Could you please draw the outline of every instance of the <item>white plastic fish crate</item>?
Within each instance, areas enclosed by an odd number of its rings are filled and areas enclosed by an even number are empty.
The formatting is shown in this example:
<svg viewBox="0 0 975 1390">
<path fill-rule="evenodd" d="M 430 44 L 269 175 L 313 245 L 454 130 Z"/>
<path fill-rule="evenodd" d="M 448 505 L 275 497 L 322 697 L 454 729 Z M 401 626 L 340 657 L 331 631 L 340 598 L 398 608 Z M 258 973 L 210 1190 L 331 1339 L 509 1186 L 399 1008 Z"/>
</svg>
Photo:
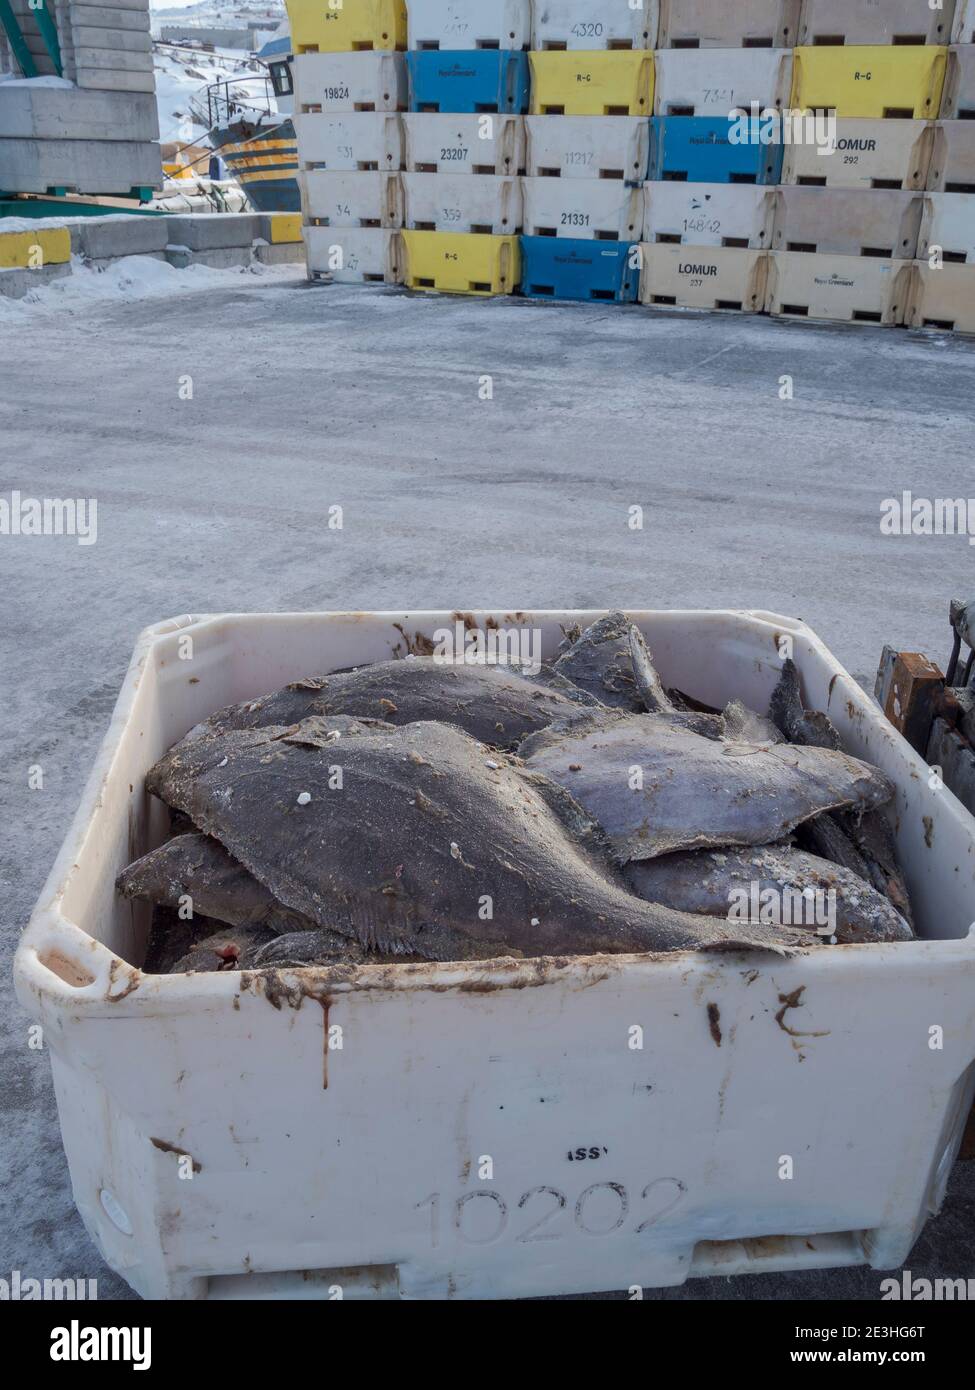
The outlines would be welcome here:
<svg viewBox="0 0 975 1390">
<path fill-rule="evenodd" d="M 645 205 L 643 241 L 648 243 L 675 242 L 690 245 L 728 246 L 767 249 L 771 244 L 778 197 L 777 190 L 768 186 L 654 181 L 644 184 Z"/>
<path fill-rule="evenodd" d="M 468 51 L 480 49 L 522 50 L 530 47 L 531 29 L 531 0 L 409 0 L 408 10 L 409 49 L 437 49 L 449 51 Z"/>
<path fill-rule="evenodd" d="M 975 44 L 970 43 L 952 47 L 949 51 L 940 114 L 943 119 L 975 120 Z"/>
<path fill-rule="evenodd" d="M 654 308 L 678 307 L 756 313 L 764 311 L 766 286 L 767 254 L 764 250 L 705 245 L 682 245 L 641 243 L 641 263 L 640 302 Z"/>
<path fill-rule="evenodd" d="M 758 47 L 790 48 L 796 41 L 801 0 L 734 0 L 734 4 L 715 4 L 713 0 L 661 0 L 658 45 L 659 49 L 691 47 L 709 48 Z"/>
<path fill-rule="evenodd" d="M 697 953 L 297 970 L 260 977 L 233 972 L 146 977 L 140 970 L 148 913 L 115 895 L 116 872 L 163 839 L 165 813 L 145 795 L 144 774 L 166 749 L 212 711 L 306 675 L 388 658 L 458 619 L 450 612 L 186 616 L 157 624 L 141 635 L 79 809 L 15 956 L 17 997 L 45 1032 L 76 1205 L 106 1262 L 147 1298 L 324 1296 L 337 1283 L 347 1297 L 463 1298 L 578 1293 L 680 1284 L 690 1276 L 867 1264 L 880 1271 L 903 1264 L 928 1216 L 938 1210 L 975 1089 L 974 820 L 947 790 L 932 791 L 927 768 L 807 626 L 770 613 L 638 612 L 664 681 L 717 708 L 736 696 L 763 711 L 780 672 L 780 642 L 791 638 L 808 706 L 829 712 L 848 751 L 881 766 L 897 786 L 893 822 L 923 941 L 814 949 L 789 959 Z M 595 612 L 493 612 L 472 619 L 536 628 L 550 657 L 568 624 L 592 622 Z M 794 1158 L 792 1180 L 780 1178 L 783 1154 Z"/>
<path fill-rule="evenodd" d="M 772 253 L 769 259 L 766 308 L 774 316 L 895 325 L 903 325 L 912 299 L 914 268 L 912 260 L 781 251 Z"/>
<path fill-rule="evenodd" d="M 498 176 L 408 172 L 401 175 L 404 203 L 404 223 L 407 228 L 445 232 L 478 233 L 500 236 L 519 233 L 522 228 L 522 182 L 520 178 Z"/>
<path fill-rule="evenodd" d="M 950 120 L 932 123 L 930 130 L 931 148 L 926 187 L 931 191 L 975 193 L 975 121 L 960 121 Z"/>
<path fill-rule="evenodd" d="M 626 184 L 618 180 L 542 178 L 524 178 L 523 182 L 525 215 L 524 234 L 532 236 L 550 235 L 584 240 L 597 239 L 635 242 L 641 239 L 643 218 L 643 193 L 639 186 Z"/>
<path fill-rule="evenodd" d="M 940 248 L 941 258 L 950 263 L 963 263 L 975 267 L 975 193 L 935 193 L 924 194 L 923 210 L 917 254 L 919 259 L 928 261 L 935 246 Z"/>
<path fill-rule="evenodd" d="M 940 269 L 932 268 L 927 261 L 919 261 L 915 264 L 912 300 L 908 310 L 906 321 L 909 327 L 948 330 L 958 333 L 975 334 L 975 264 L 945 263 Z"/>
<path fill-rule="evenodd" d="M 398 171 L 403 165 L 403 131 L 401 119 L 397 112 L 358 112 L 298 114 L 294 116 L 300 167 L 319 166 L 334 170 L 365 171 Z"/>
<path fill-rule="evenodd" d="M 966 44 L 975 43 L 975 0 L 956 0 L 955 16 L 952 31 L 951 41 L 955 44 Z"/>
<path fill-rule="evenodd" d="M 655 56 L 656 70 L 654 104 L 655 114 L 724 117 L 735 109 L 750 113 L 752 102 L 759 102 L 759 111 L 781 109 L 788 101 L 792 79 L 793 54 L 791 49 L 744 48 L 715 51 L 706 49 L 660 49 Z"/>
<path fill-rule="evenodd" d="M 375 283 L 400 284 L 402 276 L 402 260 L 399 233 L 392 229 L 368 226 L 323 226 L 305 225 L 302 230 L 306 251 L 308 278 L 313 279 L 331 278 L 335 283 Z"/>
<path fill-rule="evenodd" d="M 400 228 L 403 224 L 402 190 L 399 174 L 334 170 L 310 170 L 299 173 L 303 211 L 306 221 L 313 226 L 322 224 L 332 227 L 363 228 Z"/>
<path fill-rule="evenodd" d="M 617 179 L 640 183 L 646 177 L 649 161 L 650 122 L 642 117 L 616 116 L 530 116 L 525 117 L 527 140 L 527 174 L 532 177 L 556 177 L 586 179 Z"/>
<path fill-rule="evenodd" d="M 783 186 L 780 190 L 773 245 L 775 250 L 800 251 L 843 256 L 868 255 L 911 259 L 916 254 L 922 211 L 922 194 L 908 190 L 848 189 Z"/>
<path fill-rule="evenodd" d="M 884 45 L 901 42 L 942 45 L 949 42 L 955 0 L 943 0 L 936 6 L 924 0 L 872 0 L 803 0 L 799 38 L 794 41 L 800 45 L 814 45 L 826 42 L 839 42 L 849 45 Z"/>
<path fill-rule="evenodd" d="M 376 51 L 297 54 L 292 61 L 294 85 L 294 108 L 296 113 L 392 111 L 405 110 L 408 103 L 408 89 L 405 58 L 403 53 Z"/>
<path fill-rule="evenodd" d="M 525 167 L 525 120 L 523 116 L 492 113 L 475 114 L 419 112 L 402 116 L 405 134 L 405 168 L 412 172 L 456 174 L 519 175 Z"/>
<path fill-rule="evenodd" d="M 873 189 L 923 189 L 928 174 L 934 124 L 923 120 L 899 119 L 841 118 L 836 121 L 836 147 L 825 154 L 814 144 L 789 144 L 784 148 L 782 184 Z"/>
<path fill-rule="evenodd" d="M 554 50 L 595 51 L 606 49 L 653 49 L 656 45 L 659 17 L 659 0 L 643 0 L 642 6 L 631 7 L 625 3 L 594 5 L 591 0 L 533 0 L 532 49 L 538 51 Z"/>
</svg>

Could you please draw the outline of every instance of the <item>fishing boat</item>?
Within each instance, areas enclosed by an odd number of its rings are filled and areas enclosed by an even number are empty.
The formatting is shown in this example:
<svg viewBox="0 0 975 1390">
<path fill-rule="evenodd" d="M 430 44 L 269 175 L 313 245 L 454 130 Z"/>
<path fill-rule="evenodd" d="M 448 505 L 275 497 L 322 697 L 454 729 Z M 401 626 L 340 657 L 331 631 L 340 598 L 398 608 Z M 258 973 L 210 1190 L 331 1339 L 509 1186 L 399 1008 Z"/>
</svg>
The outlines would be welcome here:
<svg viewBox="0 0 975 1390">
<path fill-rule="evenodd" d="M 286 21 L 256 55 L 267 71 L 257 76 L 227 80 L 209 85 L 205 93 L 211 145 L 224 163 L 228 175 L 239 183 L 251 206 L 259 212 L 301 211 L 296 137 L 293 122 L 292 42 Z"/>
</svg>

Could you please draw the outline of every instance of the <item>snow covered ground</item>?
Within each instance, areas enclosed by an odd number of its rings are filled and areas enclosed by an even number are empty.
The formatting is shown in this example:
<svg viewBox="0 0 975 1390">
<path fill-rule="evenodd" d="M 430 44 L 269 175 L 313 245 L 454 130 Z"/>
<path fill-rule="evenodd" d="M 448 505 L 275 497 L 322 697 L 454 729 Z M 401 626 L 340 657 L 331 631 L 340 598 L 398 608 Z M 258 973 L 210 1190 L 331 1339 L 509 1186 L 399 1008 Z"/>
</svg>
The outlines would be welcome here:
<svg viewBox="0 0 975 1390">
<path fill-rule="evenodd" d="M 294 281 L 304 276 L 304 265 L 266 266 L 256 262 L 249 267 L 217 270 L 202 266 L 179 269 L 149 256 L 123 257 L 102 271 L 86 267 L 80 258 L 72 257 L 73 275 L 40 286 L 21 299 L 0 298 L 0 328 L 36 319 L 38 315 L 53 315 L 59 318 L 110 304 L 152 299 L 162 299 L 209 290 L 224 290 L 259 281 Z"/>
</svg>

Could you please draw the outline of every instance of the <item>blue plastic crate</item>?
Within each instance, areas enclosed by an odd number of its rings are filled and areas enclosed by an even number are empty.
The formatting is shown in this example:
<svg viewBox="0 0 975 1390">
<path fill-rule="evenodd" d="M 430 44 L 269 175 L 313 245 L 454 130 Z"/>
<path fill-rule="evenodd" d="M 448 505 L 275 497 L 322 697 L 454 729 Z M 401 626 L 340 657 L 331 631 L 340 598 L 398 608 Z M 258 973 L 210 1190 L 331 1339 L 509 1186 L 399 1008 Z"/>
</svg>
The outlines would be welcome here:
<svg viewBox="0 0 975 1390">
<path fill-rule="evenodd" d="M 523 236 L 521 240 L 522 258 L 522 293 L 528 297 L 588 301 L 637 302 L 640 274 L 638 266 L 630 266 L 631 251 L 638 243 L 570 239 L 545 236 Z"/>
<path fill-rule="evenodd" d="M 748 120 L 748 142 L 732 143 L 732 133 L 743 128 L 724 117 L 663 116 L 651 118 L 650 161 L 650 180 L 682 180 L 690 182 L 776 184 L 781 181 L 783 146 L 780 139 L 774 143 L 762 143 L 758 137 L 775 126 L 777 134 L 781 134 L 780 123 L 771 119 Z"/>
<path fill-rule="evenodd" d="M 411 111 L 433 111 L 468 114 L 491 112 L 506 114 L 522 114 L 528 111 L 530 79 L 527 53 L 519 51 L 485 50 L 463 51 L 421 50 L 407 53 Z"/>
</svg>

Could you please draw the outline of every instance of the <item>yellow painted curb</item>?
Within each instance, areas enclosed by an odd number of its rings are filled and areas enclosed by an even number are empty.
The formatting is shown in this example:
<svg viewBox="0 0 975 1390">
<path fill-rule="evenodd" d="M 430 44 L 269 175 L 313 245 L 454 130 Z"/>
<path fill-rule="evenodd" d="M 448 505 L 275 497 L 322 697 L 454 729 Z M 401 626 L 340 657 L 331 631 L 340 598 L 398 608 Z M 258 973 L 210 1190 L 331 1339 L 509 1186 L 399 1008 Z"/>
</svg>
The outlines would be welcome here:
<svg viewBox="0 0 975 1390">
<path fill-rule="evenodd" d="M 0 232 L 0 268 L 39 268 L 46 265 L 69 262 L 70 258 L 70 234 L 67 228 L 49 228 L 19 232 Z"/>
</svg>

